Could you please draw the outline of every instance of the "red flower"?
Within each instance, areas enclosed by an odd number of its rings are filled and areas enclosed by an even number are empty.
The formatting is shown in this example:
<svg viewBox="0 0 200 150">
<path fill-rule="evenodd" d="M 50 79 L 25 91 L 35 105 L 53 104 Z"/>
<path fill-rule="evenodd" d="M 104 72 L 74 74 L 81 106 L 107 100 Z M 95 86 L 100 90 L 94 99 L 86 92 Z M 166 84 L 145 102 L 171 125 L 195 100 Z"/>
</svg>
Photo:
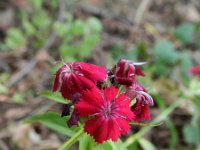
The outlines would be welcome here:
<svg viewBox="0 0 200 150">
<path fill-rule="evenodd" d="M 197 75 L 200 76 L 200 66 L 192 66 L 194 67 L 190 67 L 188 71 L 189 73 L 189 74 L 193 75 Z"/>
<path fill-rule="evenodd" d="M 152 106 L 153 105 L 153 101 L 150 95 L 145 92 L 141 91 L 140 92 L 136 97 L 136 102 L 131 108 L 132 111 L 135 115 L 133 119 L 135 122 L 139 122 L 143 121 L 150 120 L 149 106 Z"/>
<path fill-rule="evenodd" d="M 76 99 L 76 101 L 78 100 L 83 90 L 90 89 L 91 89 L 96 86 L 97 85 L 95 85 L 97 81 L 103 81 L 106 76 L 106 69 L 102 67 L 82 62 L 70 62 L 72 63 L 67 63 L 65 64 L 57 71 L 56 76 L 53 87 L 53 91 L 57 91 L 59 88 L 62 95 L 63 97 L 69 99 Z"/>
<path fill-rule="evenodd" d="M 136 116 L 132 119 L 136 122 L 144 121 L 149 120 L 150 120 L 150 116 L 148 107 L 153 105 L 153 101 L 152 97 L 148 94 L 145 88 L 141 86 L 137 81 L 133 82 L 132 86 L 128 87 L 126 94 L 126 96 L 130 98 L 131 100 L 135 98 L 136 98 L 136 102 L 131 108 L 131 109 L 135 115 Z"/>
<path fill-rule="evenodd" d="M 95 141 L 99 143 L 103 143 L 105 141 L 110 139 L 114 141 L 116 141 L 120 135 L 128 133 L 130 126 L 129 127 L 129 122 L 134 116 L 130 109 L 130 100 L 123 94 L 119 95 L 121 96 L 116 97 L 118 90 L 114 87 L 110 87 L 100 91 L 100 90 L 96 88 L 92 89 L 91 91 L 87 91 L 83 92 L 82 96 L 77 104 L 75 104 L 75 108 L 80 116 L 86 116 L 91 117 L 90 119 L 86 121 L 84 128 L 84 131 L 94 137 Z"/>
<path fill-rule="evenodd" d="M 119 84 L 127 85 L 131 85 L 134 80 L 135 80 L 135 76 L 137 75 L 141 76 L 145 76 L 144 75 L 141 71 L 136 65 L 138 65 L 137 63 L 133 63 L 132 61 L 124 59 L 120 59 L 116 66 L 115 74 L 116 80 Z M 143 64 L 142 62 L 141 64 Z"/>
<path fill-rule="evenodd" d="M 148 104 L 143 104 L 142 101 L 138 100 L 137 100 L 135 104 L 131 107 L 131 110 L 134 112 L 135 116 L 133 120 L 136 122 L 147 121 L 145 120 L 150 120 L 149 108 Z"/>
</svg>

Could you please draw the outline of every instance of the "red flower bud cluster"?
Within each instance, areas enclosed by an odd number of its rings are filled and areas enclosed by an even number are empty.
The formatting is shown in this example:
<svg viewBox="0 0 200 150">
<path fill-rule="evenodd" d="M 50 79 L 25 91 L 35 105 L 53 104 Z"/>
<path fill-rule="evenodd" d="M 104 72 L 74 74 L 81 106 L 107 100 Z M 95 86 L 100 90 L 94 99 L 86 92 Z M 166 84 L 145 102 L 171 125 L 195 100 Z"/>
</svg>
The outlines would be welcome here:
<svg viewBox="0 0 200 150">
<path fill-rule="evenodd" d="M 153 101 L 151 97 L 147 92 L 145 88 L 140 85 L 136 80 L 136 76 L 144 76 L 143 72 L 137 66 L 144 63 L 135 63 L 131 61 L 123 59 L 120 59 L 118 63 L 110 70 L 107 70 L 103 67 L 98 66 L 82 62 L 75 62 L 67 63 L 60 68 L 57 72 L 53 88 L 53 92 L 59 90 L 64 98 L 71 100 L 71 103 L 63 105 L 63 109 L 62 116 L 69 115 L 72 108 L 71 116 L 67 123 L 70 128 L 73 125 L 78 125 L 79 122 L 84 123 L 84 131 L 94 137 L 95 141 L 99 143 L 103 143 L 105 141 L 110 139 L 116 141 L 119 136 L 127 134 L 130 128 L 129 124 L 131 121 L 138 122 L 150 120 L 150 116 L 149 112 L 148 107 L 153 105 Z M 135 103 L 131 105 L 133 100 Z M 80 119 L 83 117 L 85 119 Z M 73 108 L 70 106 L 74 106 Z"/>
</svg>

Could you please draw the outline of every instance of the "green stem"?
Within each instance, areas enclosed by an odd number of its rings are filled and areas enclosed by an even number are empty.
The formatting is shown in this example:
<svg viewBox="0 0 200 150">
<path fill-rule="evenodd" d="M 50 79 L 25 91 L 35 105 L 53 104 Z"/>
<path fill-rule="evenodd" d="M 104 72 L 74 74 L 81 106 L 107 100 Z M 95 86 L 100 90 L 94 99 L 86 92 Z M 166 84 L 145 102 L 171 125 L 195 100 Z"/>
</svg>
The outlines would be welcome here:
<svg viewBox="0 0 200 150">
<path fill-rule="evenodd" d="M 158 126 L 162 124 L 164 122 L 156 123 L 145 123 L 133 122 L 128 123 L 131 125 L 144 126 L 149 126 L 153 127 L 154 126 Z"/>
<path fill-rule="evenodd" d="M 66 150 L 70 148 L 78 139 L 84 132 L 82 131 L 84 131 L 82 127 L 78 132 L 75 132 L 77 133 L 73 136 L 62 145 L 60 146 L 58 150 Z"/>
<path fill-rule="evenodd" d="M 120 85 L 119 88 L 117 95 L 117 98 L 123 91 L 123 87 L 124 89 L 123 85 Z"/>
<path fill-rule="evenodd" d="M 147 126 L 145 127 L 141 130 L 128 138 L 125 142 L 126 147 L 130 146 L 130 145 L 140 138 L 153 127 L 150 126 Z M 174 102 L 172 105 L 167 108 L 157 117 L 156 118 L 153 122 L 153 123 L 155 122 L 159 122 L 164 121 L 173 110 L 177 107 L 178 107 L 179 103 L 181 100 L 177 100 L 179 101 Z"/>
</svg>

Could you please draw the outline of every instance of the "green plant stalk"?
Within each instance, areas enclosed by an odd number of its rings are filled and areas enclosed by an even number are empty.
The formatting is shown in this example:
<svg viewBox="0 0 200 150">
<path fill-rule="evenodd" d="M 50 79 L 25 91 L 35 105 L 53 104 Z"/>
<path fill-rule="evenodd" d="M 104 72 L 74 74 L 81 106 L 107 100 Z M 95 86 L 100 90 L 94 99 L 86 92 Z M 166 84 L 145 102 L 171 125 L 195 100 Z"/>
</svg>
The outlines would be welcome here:
<svg viewBox="0 0 200 150">
<path fill-rule="evenodd" d="M 180 101 L 181 100 L 179 100 L 175 102 L 161 113 L 152 123 L 159 122 L 160 122 L 166 119 L 169 114 L 177 107 Z M 140 138 L 153 127 L 149 126 L 148 126 L 144 128 L 137 133 L 132 136 L 129 137 L 125 142 L 126 147 L 130 146 L 130 145 Z"/>
<path fill-rule="evenodd" d="M 150 127 L 158 126 L 163 124 L 163 122 L 157 123 L 143 123 L 133 122 L 128 123 L 131 125 L 144 126 L 152 126 Z"/>
<path fill-rule="evenodd" d="M 78 139 L 84 132 L 82 131 L 84 131 L 82 127 L 81 128 L 78 132 L 75 132 L 77 133 L 73 136 L 62 145 L 60 146 L 58 150 L 66 150 L 70 148 Z"/>
<path fill-rule="evenodd" d="M 120 85 L 119 88 L 117 95 L 117 97 L 123 92 L 124 86 L 122 85 Z"/>
</svg>

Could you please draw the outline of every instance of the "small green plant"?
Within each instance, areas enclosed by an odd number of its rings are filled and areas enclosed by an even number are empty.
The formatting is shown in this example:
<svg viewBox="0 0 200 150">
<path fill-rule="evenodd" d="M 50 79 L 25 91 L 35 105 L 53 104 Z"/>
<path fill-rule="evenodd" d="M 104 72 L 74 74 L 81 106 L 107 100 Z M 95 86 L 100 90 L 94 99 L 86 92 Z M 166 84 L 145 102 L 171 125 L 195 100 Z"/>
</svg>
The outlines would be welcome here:
<svg viewBox="0 0 200 150">
<path fill-rule="evenodd" d="M 183 133 L 185 142 L 189 144 L 191 144 L 197 147 L 197 149 L 200 145 L 199 146 L 200 136 L 200 110 L 199 112 L 200 104 L 199 100 L 200 94 L 200 82 L 199 78 L 192 78 L 189 83 L 187 89 L 186 88 L 183 94 L 184 97 L 191 100 L 192 102 L 190 107 L 194 108 L 193 109 L 193 111 L 191 121 L 190 123 L 185 125 L 183 129 Z"/>
<path fill-rule="evenodd" d="M 7 31 L 7 35 L 4 43 L 0 43 L 1 50 L 6 51 L 10 50 L 13 51 L 18 51 L 22 48 L 28 50 L 32 50 L 37 51 L 44 47 L 45 44 L 51 33 L 55 32 L 60 39 L 58 43 L 52 50 L 57 50 L 61 57 L 63 61 L 73 61 L 77 60 L 81 61 L 89 57 L 93 49 L 99 41 L 101 36 L 100 35 L 102 28 L 101 22 L 95 17 L 90 17 L 85 20 L 74 18 L 69 13 L 65 15 L 65 22 L 54 21 L 55 19 L 50 15 L 49 10 L 42 7 L 44 2 L 43 0 L 29 0 L 32 5 L 32 11 L 20 10 L 19 13 L 19 21 L 21 24 L 17 27 L 11 28 Z M 52 0 L 49 2 L 50 10 L 56 12 L 56 8 L 58 7 L 58 1 Z M 29 43 L 30 39 L 34 39 Z"/>
<path fill-rule="evenodd" d="M 200 46 L 200 22 L 196 22 L 198 23 L 183 23 L 178 26 L 175 31 L 175 35 L 177 39 L 178 39 L 184 44 L 194 44 L 198 49 Z"/>
<path fill-rule="evenodd" d="M 191 43 L 193 41 L 195 28 L 194 29 L 194 24 L 190 23 L 185 23 L 180 25 L 176 28 L 175 35 L 180 41 L 181 41 L 185 43 Z"/>
<path fill-rule="evenodd" d="M 100 39 L 100 33 L 102 29 L 102 28 L 101 24 L 98 19 L 92 17 L 87 19 L 88 20 L 83 21 L 79 19 L 75 19 L 70 15 L 68 15 L 66 20 L 67 21 L 63 23 L 57 22 L 55 23 L 54 28 L 56 32 L 62 39 L 62 41 L 58 49 L 63 60 L 66 61 L 73 61 L 77 60 L 81 61 L 87 58 L 88 58 L 92 51 L 92 50 L 99 41 Z"/>
</svg>

